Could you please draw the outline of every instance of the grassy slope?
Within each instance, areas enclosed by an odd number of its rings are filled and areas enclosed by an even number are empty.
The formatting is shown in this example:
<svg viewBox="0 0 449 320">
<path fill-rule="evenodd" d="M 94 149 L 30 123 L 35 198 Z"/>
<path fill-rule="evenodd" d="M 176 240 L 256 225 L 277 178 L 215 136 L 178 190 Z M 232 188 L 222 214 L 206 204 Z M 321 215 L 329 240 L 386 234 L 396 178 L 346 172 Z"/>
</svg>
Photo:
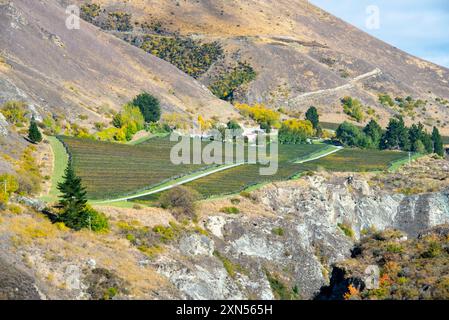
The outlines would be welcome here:
<svg viewBox="0 0 449 320">
<path fill-rule="evenodd" d="M 68 155 L 65 148 L 61 142 L 55 137 L 47 137 L 50 143 L 53 153 L 53 173 L 51 177 L 51 187 L 50 191 L 48 195 L 42 197 L 42 200 L 50 202 L 56 200 L 60 192 L 56 189 L 59 182 L 62 182 L 63 178 L 64 172 L 68 164 Z"/>
</svg>

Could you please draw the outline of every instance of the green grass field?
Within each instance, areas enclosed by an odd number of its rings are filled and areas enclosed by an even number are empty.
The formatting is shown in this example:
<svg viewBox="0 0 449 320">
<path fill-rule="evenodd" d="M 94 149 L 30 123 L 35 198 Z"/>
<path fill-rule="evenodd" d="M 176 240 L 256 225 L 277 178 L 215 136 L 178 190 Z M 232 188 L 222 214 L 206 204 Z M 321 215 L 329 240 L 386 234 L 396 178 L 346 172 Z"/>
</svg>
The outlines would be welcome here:
<svg viewBox="0 0 449 320">
<path fill-rule="evenodd" d="M 58 199 L 59 192 L 57 188 L 58 183 L 62 182 L 64 173 L 68 163 L 68 155 L 64 146 L 56 137 L 47 137 L 46 139 L 49 141 L 53 151 L 54 157 L 54 166 L 53 173 L 51 177 L 51 188 L 49 194 L 43 197 L 42 196 L 42 200 L 51 202 L 52 201 L 56 201 L 57 197 Z"/>
</svg>

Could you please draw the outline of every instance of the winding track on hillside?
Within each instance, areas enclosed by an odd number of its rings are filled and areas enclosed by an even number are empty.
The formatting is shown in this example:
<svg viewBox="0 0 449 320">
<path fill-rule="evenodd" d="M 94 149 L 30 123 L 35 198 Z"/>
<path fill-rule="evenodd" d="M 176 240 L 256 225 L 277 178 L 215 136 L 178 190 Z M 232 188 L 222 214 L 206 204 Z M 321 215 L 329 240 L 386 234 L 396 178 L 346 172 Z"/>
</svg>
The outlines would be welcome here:
<svg viewBox="0 0 449 320">
<path fill-rule="evenodd" d="M 378 68 L 375 69 L 369 72 L 358 76 L 352 79 L 346 84 L 338 87 L 326 89 L 319 90 L 311 92 L 309 92 L 299 95 L 292 99 L 292 102 L 298 102 L 303 99 L 311 96 L 329 94 L 337 92 L 343 90 L 350 89 L 354 87 L 356 83 L 382 74 L 382 71 Z"/>
<path fill-rule="evenodd" d="M 126 201 L 143 197 L 156 194 L 165 191 L 172 189 L 178 186 L 183 185 L 188 183 L 211 175 L 220 172 L 234 168 L 246 164 L 244 163 L 236 163 L 238 164 L 225 165 L 213 170 L 202 173 L 189 178 L 183 179 L 175 183 L 162 187 L 155 189 L 150 190 L 147 192 L 125 197 L 110 200 L 98 201 L 93 202 L 93 204 L 97 205 L 113 203 Z M 308 158 L 295 163 L 301 164 L 317 160 L 326 157 L 339 151 L 343 149 L 343 147 L 335 147 L 335 148 L 323 154 L 314 157 Z"/>
</svg>

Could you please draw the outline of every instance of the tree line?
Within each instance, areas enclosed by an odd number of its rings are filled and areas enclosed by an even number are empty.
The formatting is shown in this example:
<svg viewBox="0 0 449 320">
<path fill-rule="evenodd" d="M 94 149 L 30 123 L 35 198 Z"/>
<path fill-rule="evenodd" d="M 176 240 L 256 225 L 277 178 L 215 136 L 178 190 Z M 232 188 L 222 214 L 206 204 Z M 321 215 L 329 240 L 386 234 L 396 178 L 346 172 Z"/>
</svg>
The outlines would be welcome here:
<svg viewBox="0 0 449 320">
<path fill-rule="evenodd" d="M 444 150 L 442 138 L 438 130 L 435 126 L 431 134 L 426 131 L 422 123 L 413 124 L 410 128 L 406 126 L 401 116 L 396 116 L 391 118 L 385 131 L 375 120 L 371 120 L 363 129 L 348 122 L 343 122 L 338 128 L 336 132 L 336 139 L 342 143 L 350 147 L 367 148 L 385 150 L 398 150 L 422 153 L 434 153 L 444 157 Z"/>
</svg>

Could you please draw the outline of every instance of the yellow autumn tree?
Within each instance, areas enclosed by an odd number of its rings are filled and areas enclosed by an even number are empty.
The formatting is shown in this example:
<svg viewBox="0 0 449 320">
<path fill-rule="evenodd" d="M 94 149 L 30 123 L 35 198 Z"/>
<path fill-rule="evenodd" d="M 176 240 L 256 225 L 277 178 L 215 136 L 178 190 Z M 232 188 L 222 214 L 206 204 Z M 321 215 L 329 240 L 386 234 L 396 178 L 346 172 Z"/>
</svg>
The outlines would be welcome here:
<svg viewBox="0 0 449 320">
<path fill-rule="evenodd" d="M 199 116 L 198 117 L 198 123 L 202 132 L 206 131 L 212 128 L 212 122 L 209 120 L 205 120 L 201 115 Z"/>
<path fill-rule="evenodd" d="M 263 124 L 268 124 L 279 128 L 280 113 L 276 111 L 270 109 L 266 107 L 262 104 L 256 104 L 253 106 L 249 106 L 251 105 L 237 103 L 235 106 L 238 111 L 245 117 L 249 117 L 260 124 L 265 123 Z"/>
<path fill-rule="evenodd" d="M 313 136 L 314 132 L 313 124 L 308 120 L 289 119 L 283 122 L 283 125 L 287 127 L 289 130 L 294 131 L 298 131 L 303 133 L 307 136 Z"/>
</svg>

